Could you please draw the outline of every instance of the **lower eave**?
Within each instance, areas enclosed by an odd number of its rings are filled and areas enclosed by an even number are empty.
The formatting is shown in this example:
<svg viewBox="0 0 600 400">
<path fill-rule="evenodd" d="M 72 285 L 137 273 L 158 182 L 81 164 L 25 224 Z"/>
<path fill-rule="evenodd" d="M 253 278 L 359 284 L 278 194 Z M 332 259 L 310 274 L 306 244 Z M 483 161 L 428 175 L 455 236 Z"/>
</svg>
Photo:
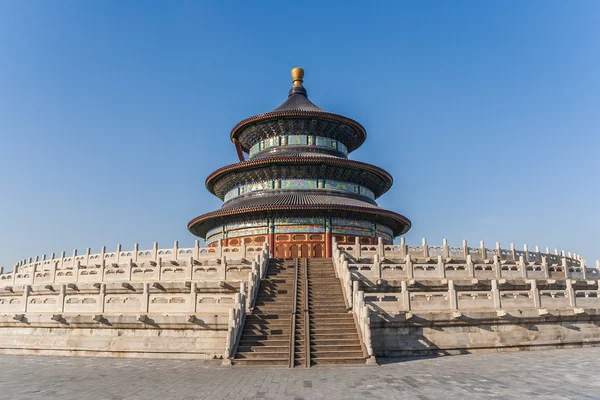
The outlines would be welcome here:
<svg viewBox="0 0 600 400">
<path fill-rule="evenodd" d="M 327 215 L 334 216 L 352 214 L 357 218 L 361 218 L 375 221 L 391 228 L 395 237 L 405 233 L 411 228 L 411 223 L 409 219 L 401 215 L 391 211 L 379 208 L 371 208 L 354 206 L 334 205 L 329 205 L 293 206 L 270 206 L 252 207 L 240 209 L 226 210 L 219 210 L 199 216 L 188 223 L 188 230 L 193 234 L 200 237 L 205 238 L 208 231 L 217 226 L 228 222 L 227 219 L 233 219 L 236 217 L 245 217 L 249 219 L 263 215 L 289 214 L 290 210 L 300 213 L 305 214 L 313 212 L 319 214 L 327 213 Z"/>
</svg>

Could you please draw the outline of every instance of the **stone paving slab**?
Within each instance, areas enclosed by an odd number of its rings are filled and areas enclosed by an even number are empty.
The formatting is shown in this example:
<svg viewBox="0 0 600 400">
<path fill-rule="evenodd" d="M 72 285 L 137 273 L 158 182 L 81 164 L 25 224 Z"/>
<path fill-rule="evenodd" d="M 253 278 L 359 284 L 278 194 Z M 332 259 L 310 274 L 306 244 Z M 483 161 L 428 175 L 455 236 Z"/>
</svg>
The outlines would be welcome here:
<svg viewBox="0 0 600 400">
<path fill-rule="evenodd" d="M 469 355 L 413 360 L 390 360 L 381 366 L 319 367 L 308 369 L 297 369 L 242 367 L 221 367 L 216 362 L 99 358 L 80 358 L 37 356 L 0 356 L 0 399 L 100 399 L 123 400 L 146 399 L 402 399 L 600 399 L 600 380 L 597 375 L 600 364 L 600 348 Z"/>
</svg>

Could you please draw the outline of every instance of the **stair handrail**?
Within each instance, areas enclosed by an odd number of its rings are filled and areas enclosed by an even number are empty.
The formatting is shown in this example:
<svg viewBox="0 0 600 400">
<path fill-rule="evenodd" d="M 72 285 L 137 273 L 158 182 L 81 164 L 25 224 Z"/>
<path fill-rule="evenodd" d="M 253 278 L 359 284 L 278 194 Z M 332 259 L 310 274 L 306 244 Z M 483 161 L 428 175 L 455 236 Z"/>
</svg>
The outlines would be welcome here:
<svg viewBox="0 0 600 400">
<path fill-rule="evenodd" d="M 243 324 L 245 323 L 246 311 L 246 282 L 240 282 L 240 292 L 235 294 L 234 307 L 229 310 L 228 333 L 227 331 L 226 347 L 224 356 L 224 360 L 230 360 L 234 354 L 241 335 Z"/>
<path fill-rule="evenodd" d="M 267 244 L 265 243 L 261 252 L 256 256 L 255 261 L 252 262 L 252 270 L 249 274 L 249 286 L 247 302 L 247 311 L 250 311 L 254 308 L 260 285 L 260 283 L 266 276 L 266 272 L 270 261 L 270 257 Z"/>
<path fill-rule="evenodd" d="M 305 348 L 305 368 L 310 368 L 310 325 L 308 305 L 308 262 L 307 258 L 303 258 L 303 271 L 304 289 L 303 293 L 304 301 L 304 326 Z"/>
<path fill-rule="evenodd" d="M 345 253 L 340 250 L 336 241 L 335 238 L 332 238 L 332 260 L 336 274 L 336 277 L 341 281 L 345 302 L 347 309 L 351 309 L 353 305 L 353 301 L 352 296 L 353 292 L 352 285 L 352 276 L 349 269 L 347 257 Z"/>
<path fill-rule="evenodd" d="M 364 291 L 358 291 L 358 281 L 355 281 L 353 287 L 353 312 L 356 316 L 361 336 L 369 359 L 374 359 L 371 336 L 370 321 L 370 310 L 364 301 Z"/>
<path fill-rule="evenodd" d="M 297 302 L 298 280 L 298 272 L 299 268 L 298 264 L 298 260 L 296 257 L 294 264 L 295 272 L 294 276 L 292 308 L 290 322 L 290 336 L 289 359 L 289 367 L 292 368 L 294 367 L 295 359 L 294 361 L 295 353 L 295 335 L 296 313 Z"/>
</svg>

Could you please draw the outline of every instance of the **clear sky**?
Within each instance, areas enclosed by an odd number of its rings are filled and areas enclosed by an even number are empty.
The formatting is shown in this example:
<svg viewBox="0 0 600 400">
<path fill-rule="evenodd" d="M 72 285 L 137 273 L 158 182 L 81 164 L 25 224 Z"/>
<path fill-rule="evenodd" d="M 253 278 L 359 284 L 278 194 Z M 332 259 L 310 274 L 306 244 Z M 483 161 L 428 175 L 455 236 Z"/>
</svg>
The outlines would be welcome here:
<svg viewBox="0 0 600 400">
<path fill-rule="evenodd" d="M 408 217 L 414 223 L 406 241 L 440 243 L 444 237 L 454 244 L 484 240 L 493 248 L 495 242 L 537 245 L 581 253 L 590 263 L 600 256 L 600 138 L 600 1 L 417 1 L 273 2 L 17 1 L 0 1 L 0 265 L 10 267 L 21 258 L 65 250 L 122 246 L 150 247 L 155 240 L 167 248 L 175 240 L 190 246 L 195 238 L 186 230 L 188 220 L 219 207 L 221 202 L 206 191 L 203 180 L 215 169 L 238 160 L 228 134 L 240 119 L 273 109 L 286 99 L 292 67 L 303 66 L 310 99 L 322 108 L 354 118 L 367 128 L 368 140 L 351 158 L 380 165 L 395 177 L 395 185 L 378 203 Z"/>
</svg>

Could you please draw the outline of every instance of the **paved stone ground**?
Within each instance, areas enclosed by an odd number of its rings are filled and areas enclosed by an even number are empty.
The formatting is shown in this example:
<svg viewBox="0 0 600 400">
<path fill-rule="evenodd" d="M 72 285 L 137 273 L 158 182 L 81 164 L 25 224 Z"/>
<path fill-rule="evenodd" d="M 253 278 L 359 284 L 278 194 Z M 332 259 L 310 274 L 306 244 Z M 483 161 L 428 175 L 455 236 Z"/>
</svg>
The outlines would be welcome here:
<svg viewBox="0 0 600 400">
<path fill-rule="evenodd" d="M 455 399 L 600 399 L 600 381 L 598 374 L 600 363 L 600 348 L 578 349 L 460 356 L 392 362 L 379 366 L 297 369 L 234 367 L 216 367 L 213 363 L 189 361 L 27 356 L 0 356 L 0 399 L 110 399 L 114 400 L 127 399 L 308 399 Z"/>
</svg>

